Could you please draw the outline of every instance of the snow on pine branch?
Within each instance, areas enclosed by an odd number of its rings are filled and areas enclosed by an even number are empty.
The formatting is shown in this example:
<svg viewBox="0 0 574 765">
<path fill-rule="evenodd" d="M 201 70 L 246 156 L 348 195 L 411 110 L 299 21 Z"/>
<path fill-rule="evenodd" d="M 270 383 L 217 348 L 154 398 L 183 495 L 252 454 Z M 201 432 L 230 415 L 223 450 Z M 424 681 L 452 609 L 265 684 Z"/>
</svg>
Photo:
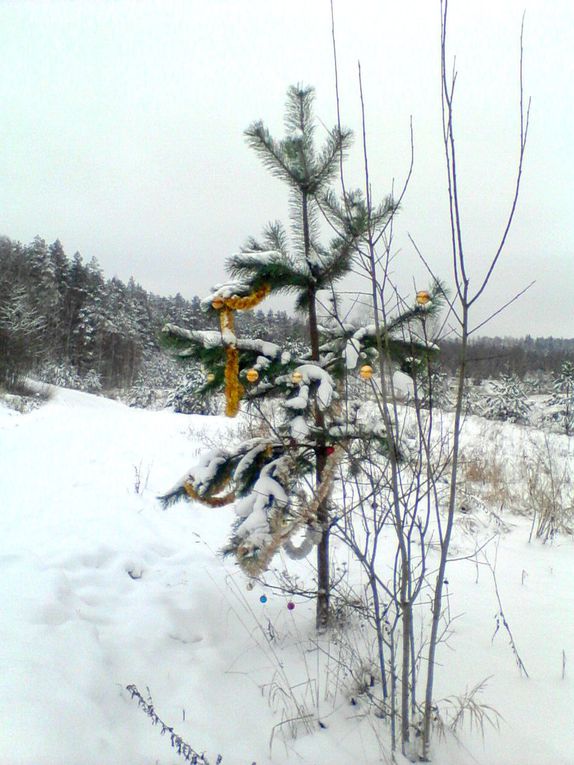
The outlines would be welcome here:
<svg viewBox="0 0 574 765">
<path fill-rule="evenodd" d="M 279 360 L 283 363 L 288 363 L 290 359 L 290 354 L 287 358 L 280 346 L 275 343 L 258 339 L 244 338 L 238 338 L 231 330 L 227 330 L 223 333 L 216 330 L 190 330 L 168 323 L 163 328 L 163 333 L 172 337 L 184 340 L 207 349 L 221 347 L 228 343 L 233 344 L 238 350 L 255 352 L 269 361 Z M 188 350 L 180 350 L 179 355 L 187 355 Z M 257 361 L 263 366 L 266 362 L 262 359 Z"/>
<path fill-rule="evenodd" d="M 309 363 L 298 366 L 293 371 L 293 375 L 298 373 L 301 375 L 300 390 L 299 395 L 283 403 L 285 407 L 298 410 L 302 410 L 306 408 L 308 399 L 308 388 L 311 383 L 318 383 L 317 394 L 317 401 L 321 411 L 327 410 L 331 403 L 334 394 L 335 386 L 333 379 L 329 373 L 318 365 Z"/>
</svg>

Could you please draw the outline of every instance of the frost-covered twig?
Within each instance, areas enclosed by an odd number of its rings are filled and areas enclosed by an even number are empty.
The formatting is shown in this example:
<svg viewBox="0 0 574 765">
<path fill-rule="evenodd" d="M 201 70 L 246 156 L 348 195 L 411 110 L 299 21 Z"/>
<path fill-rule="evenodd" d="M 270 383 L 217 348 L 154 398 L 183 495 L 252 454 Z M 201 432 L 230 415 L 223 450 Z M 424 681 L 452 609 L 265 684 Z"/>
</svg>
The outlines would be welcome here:
<svg viewBox="0 0 574 765">
<path fill-rule="evenodd" d="M 156 713 L 150 696 L 147 702 L 142 696 L 136 686 L 132 684 L 127 686 L 126 690 L 131 694 L 132 699 L 137 699 L 138 705 L 151 720 L 153 725 L 159 726 L 161 730 L 161 735 L 169 734 L 172 748 L 186 761 L 192 763 L 192 765 L 210 765 L 209 761 L 203 753 L 199 754 L 173 730 L 173 727 L 167 725 Z M 222 755 L 218 754 L 214 765 L 219 765 L 223 760 Z"/>
<path fill-rule="evenodd" d="M 505 615 L 499 590 L 496 574 L 496 563 L 494 566 L 486 559 L 487 564 L 491 572 L 493 579 L 495 592 L 498 602 L 499 610 L 495 617 L 496 621 L 496 627 L 492 637 L 492 642 L 500 628 L 501 622 L 505 629 L 509 638 L 509 642 L 517 664 L 520 673 L 529 679 L 529 675 L 520 655 L 512 632 Z"/>
</svg>

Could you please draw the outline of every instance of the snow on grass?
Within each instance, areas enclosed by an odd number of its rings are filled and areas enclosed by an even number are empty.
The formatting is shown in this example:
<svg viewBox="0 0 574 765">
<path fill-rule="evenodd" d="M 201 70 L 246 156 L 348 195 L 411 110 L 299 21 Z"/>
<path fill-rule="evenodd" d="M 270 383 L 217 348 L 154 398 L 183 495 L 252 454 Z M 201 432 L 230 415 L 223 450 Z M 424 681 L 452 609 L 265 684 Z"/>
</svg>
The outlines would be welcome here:
<svg viewBox="0 0 574 765">
<path fill-rule="evenodd" d="M 232 509 L 209 509 L 184 503 L 163 513 L 155 498 L 185 472 L 203 446 L 198 436 L 204 432 L 220 447 L 231 437 L 228 420 L 135 410 L 102 398 L 58 389 L 46 405 L 25 415 L 0 407 L 0 503 L 3 525 L 0 547 L 0 654 L 0 764 L 7 765 L 169 765 L 182 761 L 132 700 L 125 687 L 133 682 L 145 698 L 150 691 L 158 715 L 211 763 L 222 753 L 224 765 L 300 762 L 309 765 L 380 762 L 377 735 L 385 738 L 383 723 L 349 702 L 352 692 L 348 673 L 314 647 L 314 603 L 295 598 L 296 610 L 287 610 L 288 597 L 267 589 L 268 602 L 260 603 L 261 586 L 250 589 L 232 561 L 224 561 L 216 552 L 226 543 L 233 517 Z M 572 765 L 574 744 L 574 548 L 569 537 L 560 537 L 552 544 L 528 543 L 530 519 L 511 515 L 505 507 L 502 516 L 511 529 L 483 552 L 495 570 L 503 610 L 530 679 L 520 676 L 504 625 L 495 633 L 499 608 L 490 567 L 465 560 L 450 564 L 447 604 L 454 618 L 449 639 L 439 652 L 436 698 L 458 696 L 489 676 L 481 698 L 504 717 L 499 732 L 461 730 L 462 747 L 451 740 L 436 745 L 436 765 Z M 499 425 L 491 441 L 517 476 L 524 449 L 526 428 Z M 477 447 L 488 445 L 484 420 L 469 419 L 466 438 Z M 472 548 L 472 534 L 491 533 L 485 516 L 485 528 L 457 538 L 457 550 Z M 289 569 L 303 576 L 309 564 L 295 561 Z M 447 714 L 448 702 L 439 702 L 441 713 Z M 322 646 L 335 654 L 335 642 Z"/>
</svg>

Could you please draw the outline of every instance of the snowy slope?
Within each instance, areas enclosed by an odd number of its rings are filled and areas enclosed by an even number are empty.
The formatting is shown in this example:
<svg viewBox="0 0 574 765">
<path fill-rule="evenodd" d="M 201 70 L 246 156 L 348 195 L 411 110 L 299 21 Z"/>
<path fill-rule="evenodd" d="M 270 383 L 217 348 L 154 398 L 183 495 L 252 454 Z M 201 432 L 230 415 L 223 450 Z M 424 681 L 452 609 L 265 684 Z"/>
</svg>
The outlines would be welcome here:
<svg viewBox="0 0 574 765">
<path fill-rule="evenodd" d="M 228 420 L 135 410 L 102 398 L 59 389 L 46 405 L 24 416 L 0 406 L 0 504 L 4 528 L 0 545 L 0 665 L 0 765 L 170 765 L 181 761 L 125 689 L 133 682 L 146 697 L 149 689 L 158 714 L 213 764 L 221 753 L 224 765 L 298 762 L 309 765 L 379 762 L 377 722 L 349 704 L 344 691 L 328 694 L 324 657 L 313 649 L 313 603 L 295 601 L 296 609 L 287 610 L 288 597 L 267 590 L 268 602 L 260 603 L 261 587 L 250 589 L 231 561 L 223 561 L 216 551 L 226 542 L 232 511 L 183 504 L 162 513 L 155 498 L 189 467 L 205 433 L 216 442 L 230 438 Z M 482 697 L 504 717 L 500 732 L 489 732 L 484 743 L 477 732 L 462 730 L 463 748 L 451 741 L 439 745 L 434 761 L 440 765 L 476 763 L 483 765 L 572 765 L 574 758 L 574 547 L 567 538 L 551 545 L 528 544 L 529 520 L 512 518 L 513 530 L 500 538 L 496 573 L 505 611 L 530 679 L 520 677 L 503 628 L 492 641 L 498 607 L 490 571 L 464 560 L 449 569 L 449 605 L 456 618 L 449 642 L 440 655 L 437 696 L 457 694 L 492 675 Z M 313 715 L 311 736 L 300 721 L 296 740 L 288 738 L 288 716 Z M 294 686 L 307 708 L 294 707 Z M 563 650 L 567 669 L 562 679 Z"/>
</svg>

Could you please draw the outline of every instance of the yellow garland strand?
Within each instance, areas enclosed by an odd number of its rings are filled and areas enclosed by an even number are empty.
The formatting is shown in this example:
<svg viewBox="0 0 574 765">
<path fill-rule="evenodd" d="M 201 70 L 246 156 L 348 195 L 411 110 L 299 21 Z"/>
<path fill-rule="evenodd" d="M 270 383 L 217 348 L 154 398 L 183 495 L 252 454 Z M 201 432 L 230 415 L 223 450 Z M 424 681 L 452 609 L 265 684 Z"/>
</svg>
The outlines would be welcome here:
<svg viewBox="0 0 574 765">
<path fill-rule="evenodd" d="M 249 295 L 241 297 L 236 295 L 225 298 L 216 297 L 211 305 L 220 312 L 220 325 L 222 336 L 228 330 L 234 333 L 234 319 L 233 310 L 248 310 L 253 308 L 266 298 L 271 290 L 270 284 L 264 284 Z M 239 353 L 235 345 L 226 344 L 225 390 L 226 402 L 225 415 L 232 418 L 239 412 L 239 403 L 244 391 L 243 387 L 239 381 Z"/>
<path fill-rule="evenodd" d="M 336 469 L 344 455 L 345 449 L 343 444 L 337 444 L 333 452 L 327 458 L 321 483 L 316 487 L 312 501 L 303 508 L 291 522 L 285 523 L 281 515 L 277 514 L 274 518 L 270 519 L 271 533 L 270 541 L 266 545 L 259 548 L 257 555 L 253 555 L 254 550 L 250 545 L 240 544 L 236 550 L 236 557 L 241 568 L 250 576 L 257 576 L 264 572 L 269 567 L 271 560 L 277 551 L 297 530 L 310 521 L 316 522 L 319 505 L 328 497 L 332 489 Z"/>
<path fill-rule="evenodd" d="M 236 310 L 249 310 L 253 308 L 268 296 L 271 290 L 271 286 L 268 284 L 264 284 L 252 293 L 246 296 L 238 296 L 234 295 L 226 298 L 221 298 L 224 307 L 233 311 Z"/>
<path fill-rule="evenodd" d="M 210 507 L 221 507 L 227 505 L 235 500 L 235 492 L 232 491 L 225 495 L 218 497 L 211 497 L 200 495 L 197 493 L 190 482 L 184 482 L 184 489 L 187 495 L 192 499 Z"/>
<path fill-rule="evenodd" d="M 243 392 L 243 388 L 239 381 L 239 353 L 237 349 L 234 345 L 228 344 L 225 349 L 226 355 L 225 380 L 226 409 L 225 412 L 227 417 L 235 417 L 239 410 L 239 402 Z M 220 312 L 220 327 L 223 336 L 226 330 L 234 333 L 234 315 L 231 309 L 224 307 Z"/>
</svg>

